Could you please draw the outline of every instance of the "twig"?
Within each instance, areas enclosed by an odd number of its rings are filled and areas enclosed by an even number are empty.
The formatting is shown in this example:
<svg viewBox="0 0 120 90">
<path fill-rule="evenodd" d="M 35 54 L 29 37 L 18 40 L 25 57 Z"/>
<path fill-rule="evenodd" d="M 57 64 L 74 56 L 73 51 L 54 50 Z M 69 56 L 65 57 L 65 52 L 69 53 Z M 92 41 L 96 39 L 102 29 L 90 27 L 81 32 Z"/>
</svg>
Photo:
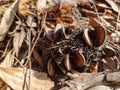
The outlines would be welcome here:
<svg viewBox="0 0 120 90">
<path fill-rule="evenodd" d="M 43 24 L 41 28 L 38 33 L 37 37 L 32 47 L 29 55 L 27 56 L 30 57 L 31 57 L 33 51 L 35 46 L 36 45 L 40 35 L 43 29 L 45 22 L 47 14 L 46 13 L 43 20 Z M 29 60 L 27 58 L 27 60 L 24 66 L 27 66 Z"/>
<path fill-rule="evenodd" d="M 30 28 L 28 32 L 28 40 L 29 38 L 28 43 L 29 47 L 28 48 L 28 54 L 30 54 L 31 46 L 31 33 L 32 29 L 31 31 L 32 26 L 31 28 L 33 19 L 33 17 L 30 24 Z M 29 65 L 29 77 L 28 90 L 32 90 L 30 89 L 31 83 L 31 66 L 32 68 L 31 63 L 31 59 L 32 58 L 28 57 Z"/>
<path fill-rule="evenodd" d="M 98 20 L 101 21 L 100 19 L 100 15 L 99 14 L 96 6 L 93 0 L 88 0 L 91 2 L 92 2 L 95 9 Z"/>
<path fill-rule="evenodd" d="M 66 81 L 65 83 L 66 83 L 64 87 L 58 90 L 85 90 L 91 87 L 98 85 L 114 85 L 112 86 L 118 85 L 118 84 L 120 81 L 120 72 L 119 71 L 117 72 L 108 72 L 110 73 L 106 72 L 96 73 L 97 74 L 93 73 L 95 74 L 91 73 L 81 73 L 79 77 L 78 76 L 75 78 L 71 80 Z"/>
</svg>

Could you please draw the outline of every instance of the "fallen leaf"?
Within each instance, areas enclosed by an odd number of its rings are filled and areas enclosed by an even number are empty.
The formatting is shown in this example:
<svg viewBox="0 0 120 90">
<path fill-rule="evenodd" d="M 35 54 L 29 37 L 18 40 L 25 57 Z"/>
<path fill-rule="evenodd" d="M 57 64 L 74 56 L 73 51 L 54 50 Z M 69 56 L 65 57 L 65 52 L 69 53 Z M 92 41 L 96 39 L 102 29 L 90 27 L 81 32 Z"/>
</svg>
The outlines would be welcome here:
<svg viewBox="0 0 120 90">
<path fill-rule="evenodd" d="M 15 35 L 14 33 L 13 46 L 15 50 L 17 58 L 18 56 L 19 50 L 21 47 L 23 42 L 26 35 L 26 34 L 23 28 L 20 28 L 20 32 L 18 31 L 16 31 Z M 19 29 L 19 28 L 18 27 L 18 29 Z"/>
<path fill-rule="evenodd" d="M 16 56 L 18 57 L 19 50 L 19 46 L 20 36 L 20 32 L 16 32 L 14 35 L 13 44 L 13 48 L 14 46 Z"/>
<path fill-rule="evenodd" d="M 24 68 L 0 68 L 0 78 L 2 78 L 12 89 L 17 90 L 21 90 L 25 89 L 23 90 L 28 90 L 27 86 L 29 82 L 29 70 L 27 70 Z M 50 80 L 47 76 L 47 74 L 33 70 L 30 70 L 31 74 L 31 80 L 30 78 L 31 83 L 30 88 L 32 90 L 52 90 L 52 89 L 54 86 L 54 82 Z M 25 76 L 26 73 L 26 78 Z"/>
<path fill-rule="evenodd" d="M 104 3 L 99 3 L 101 2 L 97 3 L 96 2 L 96 6 L 98 6 L 104 9 L 110 9 L 110 7 Z"/>
<path fill-rule="evenodd" d="M 14 20 L 15 14 L 17 12 L 18 8 L 18 4 L 19 0 L 15 0 L 15 2 L 8 8 L 3 16 L 0 26 L 0 41 L 3 41 L 10 27 Z"/>
<path fill-rule="evenodd" d="M 21 47 L 23 42 L 26 35 L 26 33 L 22 27 L 21 29 L 19 42 L 19 49 Z"/>
<path fill-rule="evenodd" d="M 12 66 L 14 62 L 14 51 L 9 51 L 5 57 L 3 61 L 3 62 L 0 63 L 0 67 L 8 68 Z"/>
<path fill-rule="evenodd" d="M 7 85 L 0 77 L 0 90 L 7 90 Z"/>
<path fill-rule="evenodd" d="M 118 13 L 120 13 L 120 8 L 119 10 L 120 7 L 112 0 L 105 0 L 111 7 L 112 9 Z"/>
</svg>

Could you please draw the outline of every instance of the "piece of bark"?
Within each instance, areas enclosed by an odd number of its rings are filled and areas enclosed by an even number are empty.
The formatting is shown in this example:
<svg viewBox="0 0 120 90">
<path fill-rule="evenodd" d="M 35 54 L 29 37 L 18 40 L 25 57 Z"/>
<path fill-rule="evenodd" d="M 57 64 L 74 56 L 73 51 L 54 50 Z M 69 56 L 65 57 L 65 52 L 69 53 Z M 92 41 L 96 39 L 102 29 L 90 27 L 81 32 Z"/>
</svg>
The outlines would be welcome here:
<svg viewBox="0 0 120 90">
<path fill-rule="evenodd" d="M 120 72 L 118 71 L 119 72 L 104 73 L 95 73 L 97 74 L 93 73 L 95 74 L 91 73 L 81 73 L 80 76 L 73 79 L 69 80 L 65 82 L 65 87 L 64 87 L 58 90 L 85 90 L 98 85 L 106 85 L 110 86 L 108 85 L 112 86 L 110 85 L 117 86 L 119 87 L 120 85 Z"/>
</svg>

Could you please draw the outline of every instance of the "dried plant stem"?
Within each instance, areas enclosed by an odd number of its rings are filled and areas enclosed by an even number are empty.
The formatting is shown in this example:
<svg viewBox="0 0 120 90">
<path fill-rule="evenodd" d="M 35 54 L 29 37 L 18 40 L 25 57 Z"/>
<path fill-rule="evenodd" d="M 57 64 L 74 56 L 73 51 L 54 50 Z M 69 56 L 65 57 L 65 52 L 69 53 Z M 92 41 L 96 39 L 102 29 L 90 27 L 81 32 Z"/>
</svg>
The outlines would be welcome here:
<svg viewBox="0 0 120 90">
<path fill-rule="evenodd" d="M 47 13 L 46 15 L 45 13 L 45 16 L 43 20 L 43 24 L 41 28 L 38 33 L 37 37 L 34 43 L 28 56 L 28 58 L 24 66 L 27 66 L 29 61 L 30 56 L 31 56 L 35 46 L 36 45 L 38 40 L 43 28 L 45 23 Z"/>
<path fill-rule="evenodd" d="M 14 57 L 14 58 L 17 62 L 16 65 L 17 63 L 21 64 L 19 65 L 24 68 L 24 67 L 21 62 L 20 62 L 18 58 Z M 14 65 L 15 65 L 15 64 L 14 64 Z"/>
<path fill-rule="evenodd" d="M 93 0 L 90 0 L 90 2 L 92 2 L 95 9 L 98 20 L 101 21 L 100 18 L 97 8 Z"/>
<path fill-rule="evenodd" d="M 31 66 L 31 58 L 30 57 L 28 57 L 28 61 L 29 61 L 29 83 L 28 83 L 28 90 L 31 90 L 30 87 L 31 86 L 31 68 L 32 66 Z M 30 54 L 30 49 L 31 49 L 31 25 L 32 25 L 32 21 L 31 22 L 30 28 L 28 33 L 28 36 L 29 38 L 28 38 L 29 39 L 28 41 L 30 42 L 27 43 L 29 44 L 29 47 L 28 47 L 28 54 Z M 33 20 L 33 19 L 32 19 Z"/>
</svg>

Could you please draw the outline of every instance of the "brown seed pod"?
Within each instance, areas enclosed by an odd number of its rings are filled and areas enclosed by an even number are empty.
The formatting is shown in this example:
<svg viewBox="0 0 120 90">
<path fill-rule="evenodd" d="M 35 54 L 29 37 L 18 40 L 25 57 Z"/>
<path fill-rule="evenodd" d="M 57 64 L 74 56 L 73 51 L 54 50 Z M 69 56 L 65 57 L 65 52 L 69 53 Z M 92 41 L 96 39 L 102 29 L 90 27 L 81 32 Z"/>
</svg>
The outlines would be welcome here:
<svg viewBox="0 0 120 90">
<path fill-rule="evenodd" d="M 109 71 L 107 70 L 111 71 L 112 69 L 112 71 L 117 70 L 117 64 L 116 60 L 112 59 L 114 58 L 108 57 L 106 57 L 103 59 L 105 63 L 103 63 L 103 68 L 104 72 L 105 70 Z"/>
<path fill-rule="evenodd" d="M 74 67 L 83 67 L 85 64 L 85 59 L 83 55 L 84 54 L 79 53 L 81 52 L 72 51 L 71 54 L 73 57 L 72 56 L 72 61 L 76 66 Z"/>
<path fill-rule="evenodd" d="M 104 54 L 105 52 L 105 57 L 112 57 L 116 55 L 116 51 L 111 47 L 109 46 L 105 46 L 107 47 L 103 48 Z"/>
<path fill-rule="evenodd" d="M 55 76 L 56 72 L 56 64 L 53 59 L 50 59 L 48 62 L 47 66 L 48 74 L 51 76 Z"/>
<path fill-rule="evenodd" d="M 106 34 L 105 30 L 100 26 L 96 26 L 94 29 L 96 30 L 85 29 L 83 32 L 83 37 L 85 41 L 89 46 L 94 47 L 92 46 L 98 47 L 102 45 L 104 43 Z"/>
<path fill-rule="evenodd" d="M 83 37 L 86 43 L 92 47 L 93 47 L 93 42 L 92 42 L 90 37 L 89 34 L 90 30 L 89 29 L 85 29 L 83 33 Z"/>
<path fill-rule="evenodd" d="M 68 71 L 70 71 L 72 67 L 71 65 L 71 61 L 69 55 L 70 54 L 66 54 L 65 56 L 64 63 L 65 66 Z"/>
<path fill-rule="evenodd" d="M 48 61 L 47 67 L 48 73 L 50 76 L 55 76 L 61 73 L 61 74 L 65 74 L 67 72 L 64 66 L 64 63 L 62 62 L 57 62 L 57 60 L 51 59 Z"/>
<path fill-rule="evenodd" d="M 94 32 L 95 38 L 93 38 L 93 40 L 94 46 L 98 47 L 102 45 L 104 43 L 106 36 L 106 32 L 101 26 L 97 26 L 96 28 L 95 26 L 95 31 Z M 95 40 L 94 41 L 94 39 L 95 39 Z"/>
</svg>

